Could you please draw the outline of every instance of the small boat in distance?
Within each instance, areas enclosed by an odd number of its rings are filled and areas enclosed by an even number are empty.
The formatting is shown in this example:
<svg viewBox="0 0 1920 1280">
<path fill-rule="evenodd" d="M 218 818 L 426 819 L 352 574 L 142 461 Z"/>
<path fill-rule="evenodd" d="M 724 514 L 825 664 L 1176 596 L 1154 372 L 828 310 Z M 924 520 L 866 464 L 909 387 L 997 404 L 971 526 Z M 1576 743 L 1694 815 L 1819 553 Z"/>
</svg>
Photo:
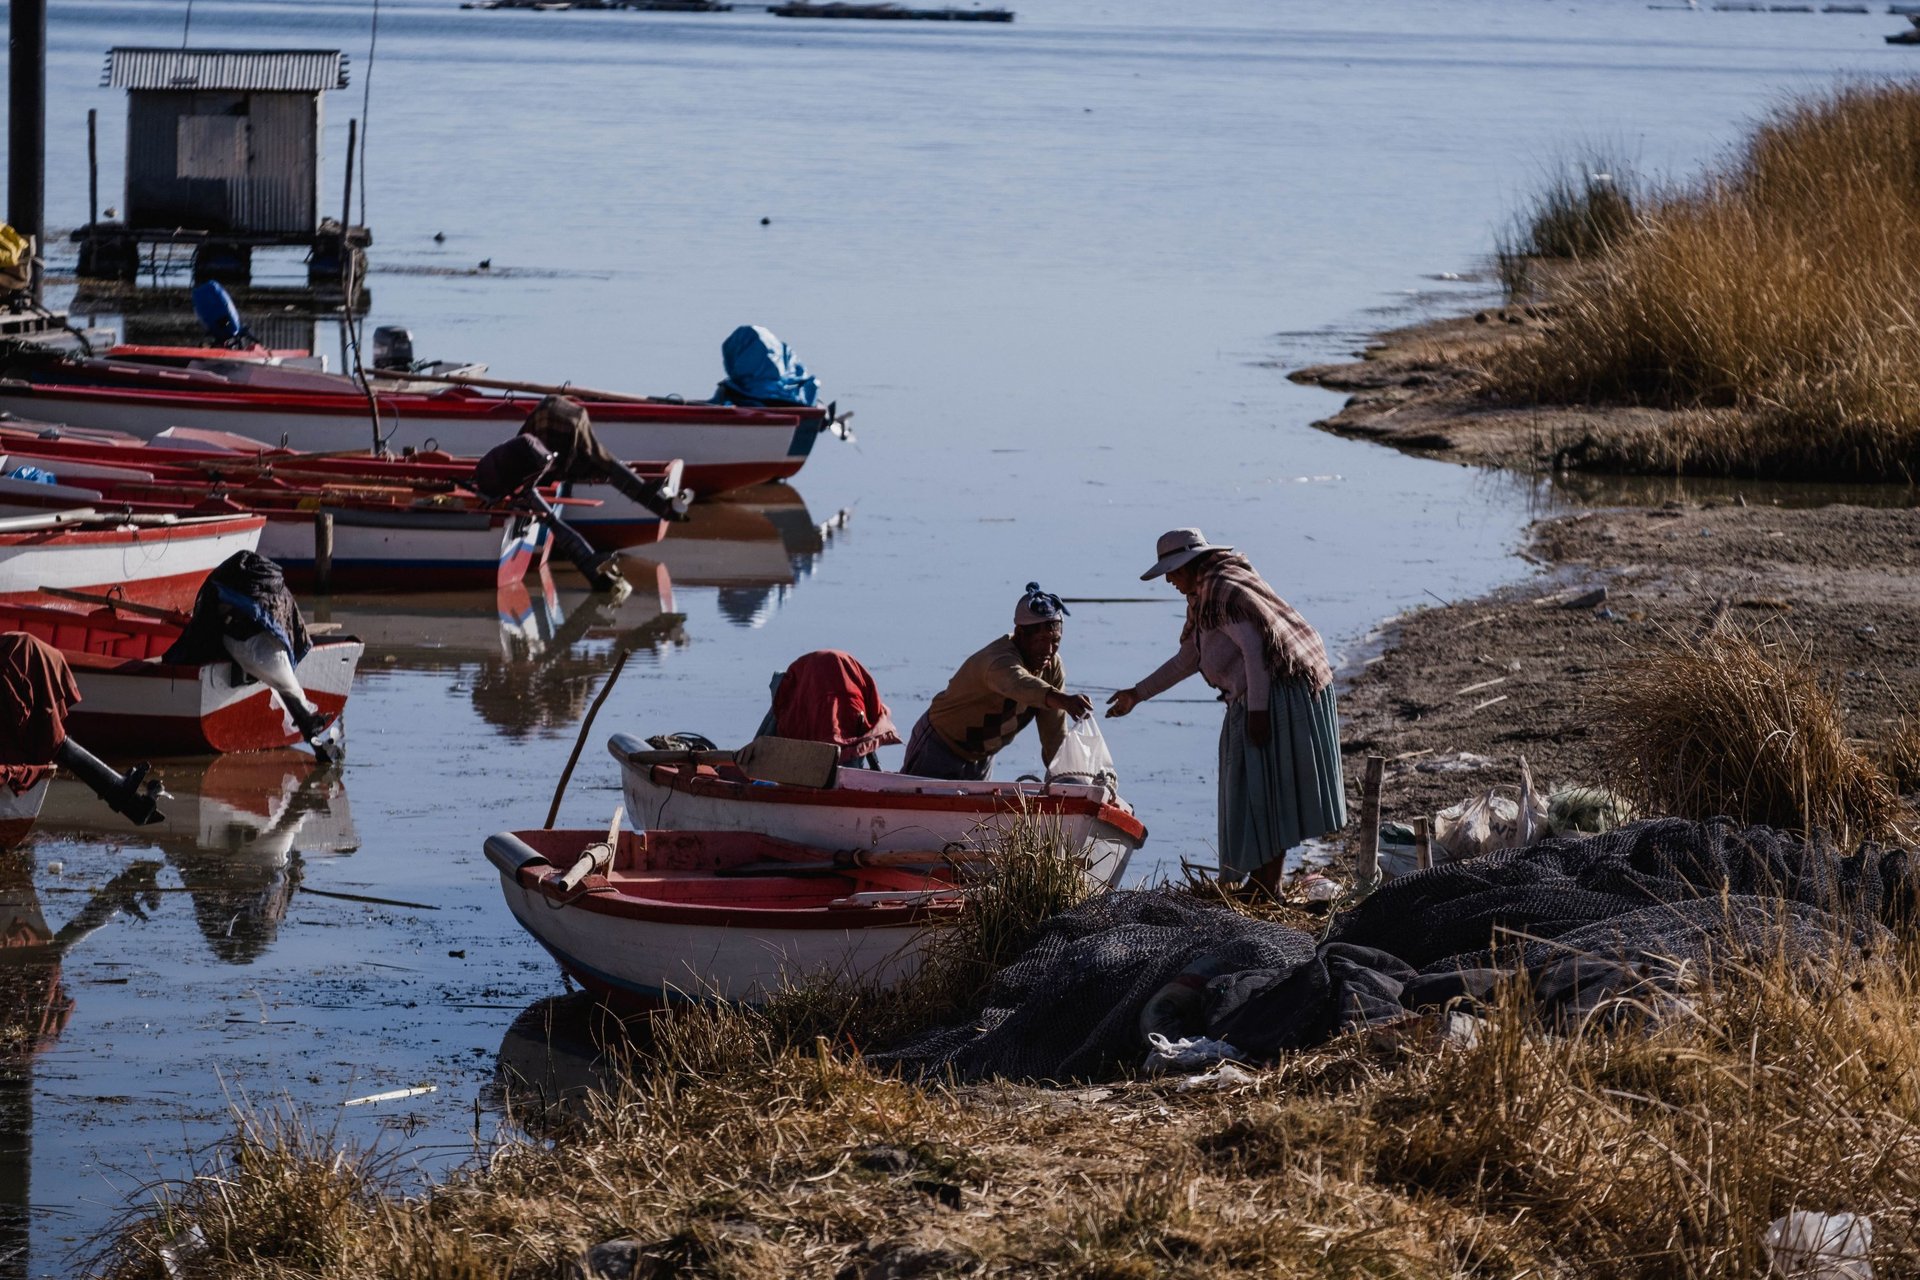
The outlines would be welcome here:
<svg viewBox="0 0 1920 1280">
<path fill-rule="evenodd" d="M 761 1002 L 784 987 L 822 976 L 871 987 L 897 984 L 918 969 L 928 928 L 959 913 L 963 893 L 951 877 L 951 862 L 938 851 L 839 857 L 766 836 L 743 832 L 534 830 L 498 833 L 485 841 L 484 853 L 500 874 L 506 901 L 517 920 L 577 982 L 610 1002 L 650 1007 L 693 1001 Z"/>
<path fill-rule="evenodd" d="M 826 3 L 813 3 L 808 0 L 793 0 L 793 2 L 770 6 L 768 11 L 777 17 L 807 18 L 1011 23 L 1016 15 L 1008 9 L 914 8 L 892 3 L 847 3 L 836 0 Z"/>
</svg>

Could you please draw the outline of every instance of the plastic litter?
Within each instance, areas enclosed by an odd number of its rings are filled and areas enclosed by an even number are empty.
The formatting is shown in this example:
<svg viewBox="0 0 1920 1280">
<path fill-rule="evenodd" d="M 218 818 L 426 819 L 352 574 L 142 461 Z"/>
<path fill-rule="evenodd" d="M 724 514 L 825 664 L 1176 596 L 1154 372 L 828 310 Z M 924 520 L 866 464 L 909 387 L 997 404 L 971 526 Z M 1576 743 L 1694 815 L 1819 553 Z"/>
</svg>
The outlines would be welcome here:
<svg viewBox="0 0 1920 1280">
<path fill-rule="evenodd" d="M 1215 1069 L 1209 1072 L 1188 1077 L 1175 1086 L 1178 1092 L 1185 1092 L 1203 1088 L 1226 1089 L 1253 1082 L 1258 1078 L 1254 1074 L 1230 1061 L 1221 1061 Z"/>
<path fill-rule="evenodd" d="M 1849 1213 L 1829 1214 L 1797 1210 L 1771 1222 L 1763 1238 L 1770 1258 L 1769 1275 L 1780 1280 L 1873 1280 L 1872 1266 L 1867 1256 L 1872 1247 L 1873 1233 L 1871 1221 L 1866 1216 Z"/>
<path fill-rule="evenodd" d="M 1095 718 L 1088 716 L 1077 720 L 1069 717 L 1064 741 L 1047 767 L 1047 781 L 1081 785 L 1097 785 L 1106 787 L 1110 794 L 1117 795 L 1117 776 L 1112 757 Z"/>
<path fill-rule="evenodd" d="M 1142 1069 L 1151 1074 L 1191 1069 L 1240 1058 L 1239 1051 L 1226 1042 L 1202 1037 L 1173 1040 L 1158 1032 L 1147 1034 L 1150 1049 Z"/>
</svg>

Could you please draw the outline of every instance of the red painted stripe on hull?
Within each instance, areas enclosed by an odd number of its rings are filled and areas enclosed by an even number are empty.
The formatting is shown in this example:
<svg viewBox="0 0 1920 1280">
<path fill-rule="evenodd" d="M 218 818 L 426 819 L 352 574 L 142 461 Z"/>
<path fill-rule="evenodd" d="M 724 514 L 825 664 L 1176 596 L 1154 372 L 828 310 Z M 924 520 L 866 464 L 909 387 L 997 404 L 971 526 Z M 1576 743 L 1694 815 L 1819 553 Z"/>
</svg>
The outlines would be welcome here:
<svg viewBox="0 0 1920 1280">
<path fill-rule="evenodd" d="M 110 745 L 115 754 L 196 755 L 258 751 L 297 745 L 304 739 L 286 727 L 286 716 L 276 700 L 263 689 L 253 696 L 200 718 L 87 712 L 83 703 L 75 707 L 68 718 L 76 738 Z M 309 696 L 324 716 L 342 713 L 347 699 L 327 692 L 309 690 Z"/>
<path fill-rule="evenodd" d="M 137 579 L 129 581 L 117 580 L 92 584 L 49 583 L 67 589 L 104 594 L 111 588 L 117 596 L 131 602 L 190 612 L 199 588 L 209 570 L 196 571 L 158 578 Z M 83 611 L 93 606 L 54 597 L 43 596 L 37 591 L 0 592 L 0 605 L 32 605 L 56 607 L 71 611 Z"/>
<path fill-rule="evenodd" d="M 764 483 L 790 478 L 800 470 L 806 459 L 789 457 L 773 460 L 738 463 L 689 465 L 685 468 L 683 483 L 700 497 L 705 498 Z"/>
<path fill-rule="evenodd" d="M 37 817 L 0 819 L 0 852 L 10 850 L 24 842 L 31 833 L 37 821 Z"/>
</svg>

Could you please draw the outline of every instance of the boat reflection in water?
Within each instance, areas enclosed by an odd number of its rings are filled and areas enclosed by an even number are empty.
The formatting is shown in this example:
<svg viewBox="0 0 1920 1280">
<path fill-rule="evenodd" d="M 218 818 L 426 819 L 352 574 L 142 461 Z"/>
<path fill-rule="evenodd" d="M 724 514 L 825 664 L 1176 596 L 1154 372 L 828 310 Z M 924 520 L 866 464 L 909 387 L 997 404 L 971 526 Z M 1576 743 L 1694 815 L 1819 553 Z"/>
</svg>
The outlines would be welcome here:
<svg viewBox="0 0 1920 1280">
<path fill-rule="evenodd" d="M 55 931 L 46 920 L 34 879 L 35 859 L 29 847 L 0 854 L 0 1278 L 22 1280 L 30 1274 L 31 1178 L 34 1089 L 33 1058 L 58 1040 L 75 1006 L 62 981 L 62 962 L 68 952 L 122 911 L 141 916 L 159 905 L 156 877 L 162 863 L 152 860 L 135 861 L 90 895 L 68 922 Z"/>
<path fill-rule="evenodd" d="M 624 1066 L 631 1052 L 630 1034 L 645 1034 L 646 1019 L 624 1022 L 589 992 L 540 999 L 519 1014 L 505 1033 L 497 1056 L 493 1081 L 482 1091 L 481 1105 L 512 1120 L 535 1135 L 587 1117 L 587 1094 L 614 1089 L 625 1073 Z"/>
<path fill-rule="evenodd" d="M 681 587 L 718 587 L 718 604 L 723 617 L 737 626 L 756 627 L 764 623 L 799 581 L 809 576 L 827 544 L 845 528 L 852 513 L 843 509 L 823 523 L 815 520 L 798 492 L 786 484 L 771 484 L 743 490 L 720 500 L 695 505 L 686 524 L 675 525 L 665 540 L 625 556 L 631 577 L 637 564 L 663 565 Z"/>
<path fill-rule="evenodd" d="M 273 943 L 301 877 L 302 859 L 352 853 L 360 845 L 339 771 L 302 752 L 287 749 L 165 762 L 158 769 L 172 798 L 163 803 L 166 819 L 157 825 L 131 829 L 78 783 L 56 778 L 43 811 L 40 832 L 133 848 L 150 845 L 162 853 L 192 898 L 197 926 L 218 960 L 243 965 L 259 957 Z"/>
<path fill-rule="evenodd" d="M 595 688 L 623 652 L 658 651 L 685 644 L 684 616 L 673 612 L 672 581 L 665 568 L 633 564 L 627 573 L 634 592 L 620 602 L 590 591 L 576 574 L 543 571 L 538 581 L 486 593 L 444 593 L 382 598 L 343 596 L 313 600 L 309 614 L 360 638 L 368 646 L 361 670 L 376 679 L 381 671 L 451 672 L 459 676 L 479 716 L 511 738 L 544 731 L 571 731 Z"/>
</svg>

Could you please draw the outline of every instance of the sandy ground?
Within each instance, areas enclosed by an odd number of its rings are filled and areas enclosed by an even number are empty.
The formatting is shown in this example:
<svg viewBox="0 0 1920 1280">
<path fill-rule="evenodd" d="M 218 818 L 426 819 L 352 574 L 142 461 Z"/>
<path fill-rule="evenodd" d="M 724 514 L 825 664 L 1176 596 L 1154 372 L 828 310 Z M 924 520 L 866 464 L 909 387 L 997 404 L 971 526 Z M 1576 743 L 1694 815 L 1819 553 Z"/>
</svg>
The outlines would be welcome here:
<svg viewBox="0 0 1920 1280">
<path fill-rule="evenodd" d="M 1802 645 L 1839 693 L 1855 734 L 1866 740 L 1882 737 L 1891 719 L 1920 696 L 1920 511 L 1839 506 L 1805 509 L 1759 506 L 1674 504 L 1660 509 L 1596 511 L 1537 524 L 1531 551 L 1543 566 L 1540 575 L 1488 598 L 1417 611 L 1392 624 L 1384 651 L 1352 679 L 1341 702 L 1349 787 L 1356 795 L 1363 757 L 1377 753 L 1389 758 L 1383 813 L 1392 820 L 1430 812 L 1493 785 L 1517 792 L 1519 761 L 1524 755 L 1539 783 L 1607 782 L 1611 764 L 1594 730 L 1592 702 L 1614 673 L 1721 613 L 1724 625 L 1765 628 L 1784 643 Z M 1606 588 L 1604 604 L 1569 608 L 1567 594 Z"/>
</svg>

